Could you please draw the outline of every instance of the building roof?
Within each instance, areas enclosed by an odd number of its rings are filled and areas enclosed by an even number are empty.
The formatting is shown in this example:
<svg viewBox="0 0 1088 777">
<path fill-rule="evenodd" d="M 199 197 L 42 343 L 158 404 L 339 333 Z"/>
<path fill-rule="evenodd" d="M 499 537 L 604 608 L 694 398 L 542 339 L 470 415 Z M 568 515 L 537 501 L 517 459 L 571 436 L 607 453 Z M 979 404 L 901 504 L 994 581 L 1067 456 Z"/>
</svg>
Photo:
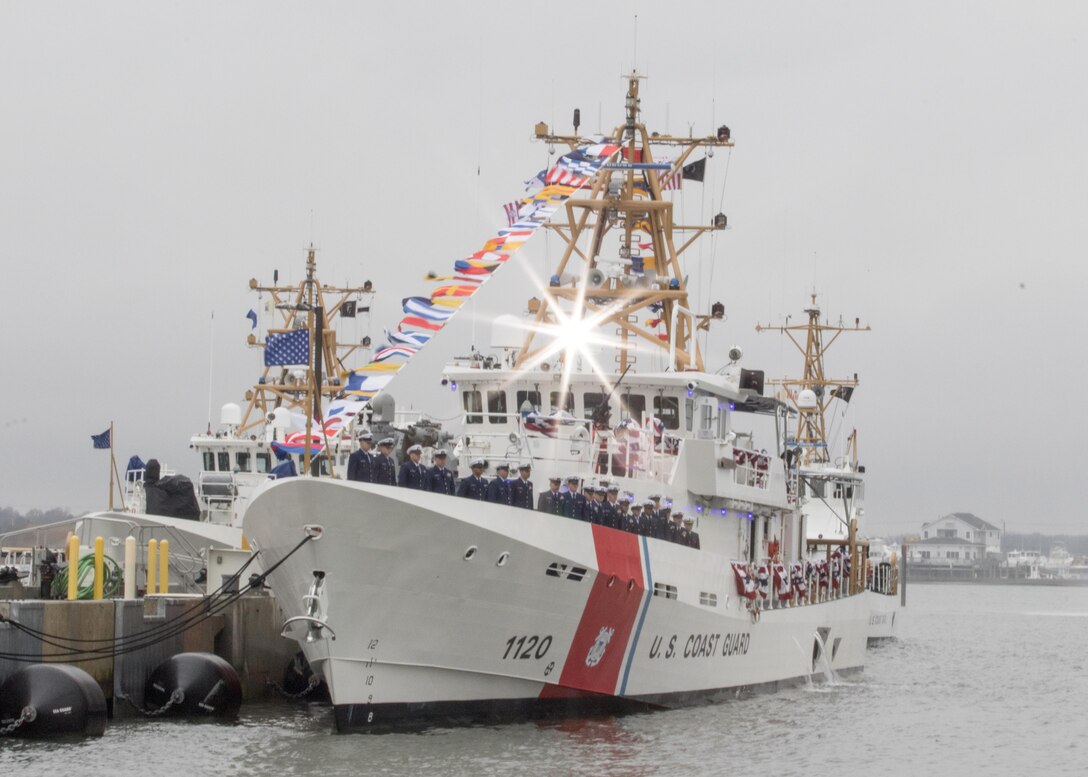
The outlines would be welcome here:
<svg viewBox="0 0 1088 777">
<path fill-rule="evenodd" d="M 970 513 L 960 512 L 948 514 L 929 522 L 923 524 L 923 528 L 937 523 L 944 520 L 955 519 L 959 520 L 979 530 L 992 531 L 1000 531 L 1000 528 Z"/>
<path fill-rule="evenodd" d="M 952 537 L 935 537 L 915 542 L 910 544 L 915 545 L 962 545 L 981 546 L 985 543 L 979 542 L 973 542 L 964 538 Z"/>
</svg>

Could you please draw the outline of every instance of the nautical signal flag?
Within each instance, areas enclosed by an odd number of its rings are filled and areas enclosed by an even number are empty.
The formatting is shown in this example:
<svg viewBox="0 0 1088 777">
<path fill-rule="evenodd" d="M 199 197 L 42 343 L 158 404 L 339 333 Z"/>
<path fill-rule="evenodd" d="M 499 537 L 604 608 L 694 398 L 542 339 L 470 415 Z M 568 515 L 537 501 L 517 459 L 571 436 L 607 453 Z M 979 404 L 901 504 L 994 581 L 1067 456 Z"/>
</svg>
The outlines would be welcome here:
<svg viewBox="0 0 1088 777">
<path fill-rule="evenodd" d="M 251 329 L 255 329 L 257 326 L 257 313 L 251 308 L 246 315 L 245 317 L 251 321 Z"/>
<path fill-rule="evenodd" d="M 310 348 L 309 329 L 299 329 L 290 332 L 282 333 L 270 333 L 266 338 L 264 360 L 265 366 L 302 365 L 310 363 Z"/>
<path fill-rule="evenodd" d="M 341 316 L 345 318 L 356 318 L 356 301 L 350 300 L 343 303 L 339 311 Z"/>
<path fill-rule="evenodd" d="M 847 403 L 851 400 L 854 389 L 852 386 L 841 386 L 831 390 L 830 396 L 838 398 Z"/>
<path fill-rule="evenodd" d="M 111 429 L 108 429 L 99 434 L 91 435 L 94 449 L 111 449 Z"/>
</svg>

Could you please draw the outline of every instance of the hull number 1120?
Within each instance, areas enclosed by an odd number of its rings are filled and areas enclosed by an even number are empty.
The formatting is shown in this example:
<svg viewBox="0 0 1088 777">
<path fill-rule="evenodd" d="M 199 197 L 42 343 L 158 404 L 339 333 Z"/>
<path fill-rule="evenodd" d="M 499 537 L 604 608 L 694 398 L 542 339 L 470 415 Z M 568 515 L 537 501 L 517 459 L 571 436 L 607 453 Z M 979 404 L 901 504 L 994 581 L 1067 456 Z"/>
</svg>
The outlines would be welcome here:
<svg viewBox="0 0 1088 777">
<path fill-rule="evenodd" d="M 506 643 L 506 649 L 502 659 L 542 659 L 547 653 L 552 643 L 552 637 L 547 635 L 542 637 L 535 635 L 529 636 L 513 636 Z"/>
</svg>

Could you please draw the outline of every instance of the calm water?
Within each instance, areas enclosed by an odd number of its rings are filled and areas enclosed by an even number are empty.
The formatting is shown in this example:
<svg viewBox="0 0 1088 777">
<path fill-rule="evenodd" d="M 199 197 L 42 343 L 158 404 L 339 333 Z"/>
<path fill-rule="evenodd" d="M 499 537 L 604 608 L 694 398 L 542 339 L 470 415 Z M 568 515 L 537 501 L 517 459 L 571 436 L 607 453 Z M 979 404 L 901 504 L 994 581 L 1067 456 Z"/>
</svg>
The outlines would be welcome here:
<svg viewBox="0 0 1088 777">
<path fill-rule="evenodd" d="M 525 724 L 402 735 L 333 735 L 329 709 L 278 704 L 244 707 L 240 724 L 229 726 L 145 720 L 115 722 L 101 739 L 63 743 L 0 741 L 0 773 L 84 775 L 254 775 L 443 774 L 656 775 L 763 774 L 784 775 L 1029 775 L 1088 775 L 1088 588 L 1071 589 L 912 584 L 902 640 L 871 650 L 866 672 L 837 684 L 795 689 L 710 707 L 559 724 Z"/>
</svg>

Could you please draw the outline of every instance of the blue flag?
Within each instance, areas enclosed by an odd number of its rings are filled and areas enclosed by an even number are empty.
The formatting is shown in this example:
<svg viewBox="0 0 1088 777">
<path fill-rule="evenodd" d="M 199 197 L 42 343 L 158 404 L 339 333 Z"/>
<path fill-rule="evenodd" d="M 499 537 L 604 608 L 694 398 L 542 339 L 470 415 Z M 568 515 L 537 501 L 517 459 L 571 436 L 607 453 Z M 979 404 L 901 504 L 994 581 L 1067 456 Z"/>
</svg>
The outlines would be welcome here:
<svg viewBox="0 0 1088 777">
<path fill-rule="evenodd" d="M 107 449 L 111 448 L 111 430 L 107 429 L 106 431 L 96 435 L 91 435 L 94 449 Z"/>
<path fill-rule="evenodd" d="M 245 316 L 251 321 L 251 329 L 256 329 L 258 320 L 256 312 L 251 308 Z"/>
<path fill-rule="evenodd" d="M 309 364 L 310 360 L 309 355 L 309 329 L 300 329 L 285 333 L 278 334 L 270 333 L 266 338 L 264 360 L 265 366 L 299 365 Z"/>
</svg>

